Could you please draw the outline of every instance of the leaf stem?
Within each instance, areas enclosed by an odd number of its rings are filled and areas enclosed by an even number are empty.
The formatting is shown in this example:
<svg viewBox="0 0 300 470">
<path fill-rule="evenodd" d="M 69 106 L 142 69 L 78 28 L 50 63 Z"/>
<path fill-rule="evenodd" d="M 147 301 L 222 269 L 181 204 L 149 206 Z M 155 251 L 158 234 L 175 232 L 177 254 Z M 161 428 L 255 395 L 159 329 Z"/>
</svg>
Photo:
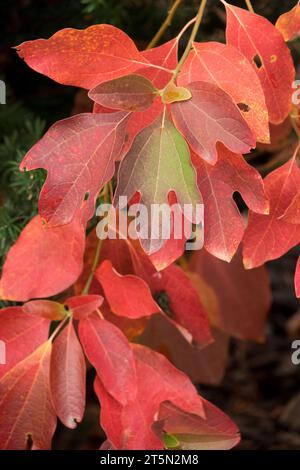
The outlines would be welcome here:
<svg viewBox="0 0 300 470">
<path fill-rule="evenodd" d="M 97 242 L 96 248 L 95 250 L 93 262 L 91 267 L 91 271 L 85 284 L 81 294 L 84 295 L 88 294 L 91 284 L 93 279 L 94 273 L 98 265 L 99 260 L 102 246 L 102 238 L 99 238 Z M 105 185 L 102 193 L 103 195 L 104 201 L 107 202 L 109 197 L 109 194 L 112 195 L 112 188 L 111 181 Z"/>
<path fill-rule="evenodd" d="M 67 316 L 66 318 L 59 323 L 57 327 L 53 332 L 49 338 L 49 341 L 53 342 L 54 340 L 58 335 L 65 325 L 70 319 L 70 316 Z"/>
<path fill-rule="evenodd" d="M 251 0 L 245 0 L 246 5 L 248 9 L 251 13 L 254 13 L 254 10 L 252 5 Z"/>
<path fill-rule="evenodd" d="M 176 11 L 181 3 L 183 1 L 181 0 L 175 0 L 171 7 L 168 11 L 168 13 L 166 18 L 157 32 L 148 45 L 146 49 L 149 49 L 154 47 L 159 41 L 163 35 L 170 25 L 172 21 Z"/>
<path fill-rule="evenodd" d="M 177 42 L 179 42 L 179 40 L 180 40 L 182 36 L 190 26 L 194 23 L 195 23 L 197 17 L 196 16 L 193 18 L 187 23 L 186 24 L 182 29 L 177 36 Z"/>
<path fill-rule="evenodd" d="M 199 8 L 193 28 L 187 45 L 182 56 L 181 57 L 173 74 L 171 81 L 174 82 L 182 67 L 193 45 L 193 42 L 196 36 L 201 22 L 203 17 L 203 15 L 207 1 L 208 0 L 201 0 Z"/>
</svg>

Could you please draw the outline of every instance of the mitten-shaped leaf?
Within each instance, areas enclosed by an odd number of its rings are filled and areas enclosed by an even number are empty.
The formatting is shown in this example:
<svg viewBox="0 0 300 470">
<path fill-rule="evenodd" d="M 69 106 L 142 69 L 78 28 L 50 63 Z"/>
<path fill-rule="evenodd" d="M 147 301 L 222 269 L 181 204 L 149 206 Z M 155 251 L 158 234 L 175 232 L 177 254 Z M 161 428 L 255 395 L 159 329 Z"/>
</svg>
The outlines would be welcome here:
<svg viewBox="0 0 300 470">
<path fill-rule="evenodd" d="M 103 81 L 107 81 L 132 72 L 148 62 L 138 51 L 132 40 L 122 30 L 110 25 L 103 24 L 91 26 L 84 30 L 68 28 L 59 31 L 48 39 L 39 39 L 22 43 L 17 49 L 19 55 L 30 67 L 60 83 L 89 89 Z"/>
<path fill-rule="evenodd" d="M 242 155 L 232 153 L 221 144 L 218 148 L 218 161 L 214 166 L 207 164 L 204 160 L 199 159 L 197 155 L 193 155 L 192 161 L 197 172 L 197 182 L 203 198 L 205 210 L 204 211 L 204 246 L 210 253 L 217 257 L 226 261 L 230 261 L 237 249 L 243 237 L 245 223 L 242 216 L 239 212 L 238 208 L 232 197 L 234 192 L 238 191 L 242 196 L 249 208 L 253 211 L 261 214 L 268 213 L 269 205 L 266 195 L 264 191 L 263 181 L 259 173 L 245 161 Z"/>
<path fill-rule="evenodd" d="M 85 231 L 76 218 L 72 223 L 59 227 L 50 227 L 42 221 L 41 217 L 37 216 L 26 225 L 17 241 L 9 251 L 3 269 L 0 285 L 0 296 L 5 299 L 23 301 L 36 297 L 46 297 L 54 295 L 64 290 L 76 281 L 83 267 L 83 256 L 85 244 Z"/>
<path fill-rule="evenodd" d="M 268 108 L 270 122 L 277 124 L 283 121 L 289 112 L 291 107 L 292 82 L 294 81 L 295 72 L 290 52 L 283 39 L 279 31 L 264 17 L 229 4 L 223 1 L 226 7 L 227 17 L 226 38 L 228 43 L 240 50 L 253 65 L 259 78 L 265 94 L 266 103 Z"/>
<path fill-rule="evenodd" d="M 148 79 L 142 76 L 133 74 L 102 83 L 91 90 L 88 95 L 96 103 L 108 108 L 127 111 L 141 111 L 150 107 L 157 95 L 157 90 Z"/>
<path fill-rule="evenodd" d="M 0 310 L 0 338 L 5 344 L 5 364 L 1 364 L 0 369 L 0 377 L 4 376 L 13 366 L 35 351 L 38 347 L 48 339 L 48 335 L 50 323 L 47 319 L 25 313 L 23 307 L 9 307 Z"/>
<path fill-rule="evenodd" d="M 111 323 L 100 317 L 96 312 L 79 322 L 79 336 L 86 355 L 91 363 L 95 368 L 100 379 L 108 393 L 120 404 L 125 405 L 129 401 L 135 399 L 137 389 L 135 367 L 133 354 L 127 339 L 119 329 Z"/>
<path fill-rule="evenodd" d="M 53 344 L 51 358 L 50 379 L 52 399 L 56 414 L 65 426 L 71 428 L 75 428 L 82 419 L 84 413 L 85 403 L 86 373 L 86 367 L 85 358 L 80 344 L 74 329 L 73 322 L 71 321 L 56 338 Z"/>
<path fill-rule="evenodd" d="M 152 297 L 150 289 L 146 283 L 140 278 L 134 275 L 128 275 L 122 276 L 115 270 L 112 264 L 109 260 L 105 260 L 99 267 L 95 273 L 95 276 L 102 286 L 107 300 L 113 313 L 122 316 L 128 317 L 133 319 L 151 315 L 160 312 L 160 308 Z"/>
<path fill-rule="evenodd" d="M 41 191 L 39 201 L 39 214 L 53 226 L 70 223 L 79 211 L 84 222 L 88 221 L 93 216 L 95 201 L 98 193 L 105 183 L 111 179 L 115 170 L 115 162 L 121 150 L 124 139 L 124 131 L 127 117 L 127 113 L 113 113 L 103 114 L 85 113 L 65 119 L 54 124 L 40 141 L 27 153 L 20 166 L 21 170 L 31 170 L 42 167 L 48 171 L 47 179 Z"/>
<path fill-rule="evenodd" d="M 221 142 L 233 152 L 248 153 L 251 148 L 255 146 L 255 139 L 251 131 L 238 108 L 230 96 L 215 84 L 203 81 L 197 81 L 186 86 L 192 92 L 192 97 L 190 100 L 173 103 L 171 107 L 172 116 L 176 127 L 183 134 L 194 151 L 197 154 L 209 163 L 214 164 L 217 160 L 217 151 L 216 146 L 217 142 Z"/>
<path fill-rule="evenodd" d="M 0 448 L 3 450 L 25 450 L 32 441 L 32 449 L 43 450 L 51 449 L 51 440 L 55 430 L 56 424 L 56 419 L 51 400 L 49 381 L 49 373 L 51 349 L 51 342 L 49 341 L 43 344 L 34 352 L 16 365 L 0 380 Z"/>
<path fill-rule="evenodd" d="M 183 85 L 200 80 L 216 84 L 220 88 L 230 95 L 234 102 L 238 105 L 243 116 L 253 133 L 257 141 L 268 143 L 269 141 L 268 113 L 265 101 L 264 93 L 258 77 L 255 71 L 245 56 L 234 47 L 228 44 L 227 45 L 216 42 L 199 43 L 193 42 L 193 48 L 184 64 L 181 72 L 178 78 L 178 84 Z"/>
</svg>

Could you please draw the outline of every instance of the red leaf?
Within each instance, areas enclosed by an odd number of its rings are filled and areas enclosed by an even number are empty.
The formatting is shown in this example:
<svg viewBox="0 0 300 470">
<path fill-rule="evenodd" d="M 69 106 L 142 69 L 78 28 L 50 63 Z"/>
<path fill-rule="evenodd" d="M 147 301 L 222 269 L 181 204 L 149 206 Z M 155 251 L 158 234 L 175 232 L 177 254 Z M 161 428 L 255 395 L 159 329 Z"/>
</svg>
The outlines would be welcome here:
<svg viewBox="0 0 300 470">
<path fill-rule="evenodd" d="M 151 430 L 161 403 L 166 400 L 170 400 L 183 409 L 203 416 L 202 400 L 189 380 L 183 373 L 179 371 L 163 356 L 139 345 L 133 345 L 137 371 L 138 391 L 136 398 L 123 407 L 106 392 L 98 378 L 95 382 L 95 390 L 101 404 L 101 425 L 105 431 L 108 439 L 117 449 L 144 449 L 162 449 L 163 445 L 159 438 Z"/>
<path fill-rule="evenodd" d="M 234 192 L 238 191 L 242 196 L 248 206 L 252 211 L 263 214 L 268 212 L 269 204 L 264 191 L 263 181 L 260 175 L 254 168 L 247 164 L 242 155 L 232 153 L 223 146 L 218 146 L 218 161 L 214 166 L 210 165 L 193 154 L 192 162 L 197 172 L 197 183 L 202 195 L 204 203 L 204 246 L 210 253 L 219 258 L 229 262 L 235 253 L 243 237 L 244 231 L 244 221 L 233 198 Z"/>
<path fill-rule="evenodd" d="M 84 295 L 80 296 L 76 296 L 68 298 L 64 303 L 71 311 L 73 316 L 76 320 L 80 320 L 86 317 L 92 313 L 102 305 L 103 301 L 103 297 L 99 295 Z"/>
<path fill-rule="evenodd" d="M 169 237 L 158 251 L 152 253 L 149 257 L 156 270 L 160 271 L 166 268 L 178 259 L 184 253 L 185 249 L 185 244 L 187 240 L 187 236 L 184 232 L 185 224 L 185 219 L 180 207 L 177 203 L 176 197 L 170 192 L 169 199 L 169 203 L 172 208 L 172 213 L 171 217 L 172 229 Z M 175 237 L 175 220 L 179 220 L 181 216 L 181 225 L 182 229 L 180 234 L 181 236 L 180 238 Z"/>
<path fill-rule="evenodd" d="M 136 74 L 132 74 L 102 83 L 91 90 L 88 95 L 91 99 L 102 106 L 114 109 L 128 111 L 141 111 L 150 107 L 155 99 L 157 90 L 147 78 Z"/>
<path fill-rule="evenodd" d="M 236 104 L 241 106 L 242 115 L 248 124 L 256 139 L 261 142 L 269 143 L 269 139 L 268 114 L 263 91 L 259 80 L 253 68 L 246 58 L 236 49 L 230 45 L 225 45 L 217 42 L 199 43 L 193 42 L 193 48 L 184 64 L 181 72 L 178 78 L 178 84 L 183 85 L 200 80 L 206 81 L 216 85 L 230 95 Z"/>
<path fill-rule="evenodd" d="M 147 62 L 139 52 L 131 39 L 122 30 L 110 25 L 102 24 L 91 26 L 84 30 L 67 28 L 57 32 L 47 40 L 41 39 L 25 42 L 16 48 L 18 53 L 30 67 L 60 83 L 89 89 L 102 82 L 133 72 Z"/>
<path fill-rule="evenodd" d="M 298 36 L 300 32 L 300 5 L 298 0 L 296 5 L 289 11 L 283 14 L 277 19 L 275 27 L 280 31 L 281 35 L 282 34 L 285 41 L 289 41 L 292 40 Z"/>
<path fill-rule="evenodd" d="M 300 258 L 299 256 L 298 261 L 296 266 L 295 279 L 295 285 L 296 295 L 299 299 L 300 297 Z"/>
<path fill-rule="evenodd" d="M 54 341 L 52 350 L 51 359 L 50 377 L 52 400 L 57 415 L 64 425 L 72 429 L 76 427 L 77 423 L 81 421 L 84 413 L 85 403 L 86 373 L 86 367 L 85 358 L 80 344 L 74 329 L 72 321 L 71 320 Z"/>
<path fill-rule="evenodd" d="M 29 314 L 39 316 L 48 319 L 52 321 L 59 321 L 65 318 L 67 313 L 64 307 L 61 303 L 48 300 L 34 300 L 30 301 L 23 305 L 23 311 Z"/>
<path fill-rule="evenodd" d="M 177 128 L 185 137 L 195 153 L 200 156 L 209 163 L 214 164 L 217 160 L 217 153 L 216 144 L 220 141 L 233 152 L 246 153 L 255 145 L 255 140 L 251 131 L 231 97 L 220 88 L 216 84 L 202 81 L 197 81 L 186 86 L 192 92 L 192 97 L 190 100 L 173 103 L 171 106 L 172 117 Z"/>
<path fill-rule="evenodd" d="M 135 399 L 136 393 L 136 378 L 134 360 L 133 355 L 128 342 L 126 338 L 120 330 L 109 322 L 103 319 L 97 314 L 94 313 L 79 322 L 79 336 L 86 355 L 91 363 L 95 368 L 105 388 L 110 395 L 121 404 L 125 406 L 128 401 Z"/>
<path fill-rule="evenodd" d="M 209 402 L 203 399 L 205 418 L 195 415 L 189 414 L 181 410 L 173 404 L 169 402 L 162 403 L 160 408 L 158 420 L 161 421 L 160 426 L 162 426 L 165 432 L 174 435 L 180 443 L 180 449 L 185 450 L 228 450 L 238 444 L 240 437 L 238 429 L 231 419 L 220 410 Z"/>
<path fill-rule="evenodd" d="M 138 70 L 136 73 L 150 80 L 157 88 L 162 89 L 170 80 L 172 76 L 172 70 L 174 70 L 177 64 L 178 42 L 176 38 L 175 38 L 160 46 L 147 50 L 141 52 L 144 58 L 154 65 L 168 69 L 170 69 L 170 71 L 148 66 Z M 131 146 L 134 139 L 142 130 L 153 123 L 156 117 L 163 112 L 163 104 L 160 97 L 157 97 L 152 106 L 145 111 L 137 112 L 129 117 L 126 131 L 128 138 L 121 155 L 125 155 Z"/>
<path fill-rule="evenodd" d="M 160 312 L 160 308 L 153 299 L 151 295 L 151 292 L 147 284 L 137 276 L 131 275 L 122 276 L 114 269 L 112 264 L 109 260 L 105 260 L 98 268 L 95 273 L 95 276 L 102 286 L 107 300 L 111 308 L 112 312 L 118 315 L 136 319 L 144 316 L 148 316 Z"/>
<path fill-rule="evenodd" d="M 226 38 L 228 43 L 240 50 L 252 64 L 260 80 L 264 92 L 270 120 L 273 124 L 278 124 L 283 121 L 289 112 L 291 107 L 292 84 L 295 74 L 293 63 L 290 52 L 278 30 L 265 18 L 256 14 L 229 4 L 223 1 L 226 7 L 227 17 Z"/>
<path fill-rule="evenodd" d="M 173 320 L 178 323 L 191 333 L 194 340 L 203 345 L 212 341 L 207 313 L 201 302 L 198 294 L 191 281 L 181 268 L 175 265 L 171 265 L 152 278 L 152 283 L 151 287 L 157 300 L 161 305 L 166 314 Z"/>
<path fill-rule="evenodd" d="M 175 38 L 157 47 L 150 49 L 142 51 L 141 54 L 145 60 L 154 65 L 160 67 L 170 70 L 165 70 L 158 68 L 150 67 L 145 64 L 145 66 L 137 71 L 138 74 L 148 78 L 156 87 L 160 89 L 164 87 L 170 80 L 172 76 L 172 70 L 176 69 L 178 54 L 178 40 L 179 39 Z"/>
<path fill-rule="evenodd" d="M 284 213 L 280 218 L 280 219 L 285 221 L 286 222 L 294 224 L 300 224 L 300 189 L 298 186 L 298 192 L 292 200 L 291 204 L 288 206 Z"/>
<path fill-rule="evenodd" d="M 16 365 L 0 380 L 0 418 L 1 422 L 0 435 L 0 448 L 3 450 L 25 450 L 27 446 L 28 437 L 31 437 L 33 444 L 32 448 L 41 450 L 50 449 L 51 445 L 51 441 L 56 425 L 56 417 L 52 406 L 49 385 L 49 373 L 51 349 L 51 342 L 48 341 L 43 344 L 34 352 Z"/>
<path fill-rule="evenodd" d="M 264 340 L 265 332 L 266 319 L 270 306 L 271 300 L 271 296 L 269 280 L 267 272 L 264 267 L 249 271 L 244 269 L 242 262 L 241 252 L 239 250 L 230 263 L 222 261 L 208 254 L 204 249 L 193 253 L 190 265 L 191 270 L 199 274 L 201 278 L 205 280 L 208 285 L 212 287 L 217 297 L 220 308 L 212 320 L 213 325 L 219 328 L 225 332 L 238 338 L 254 340 L 260 342 Z"/>
<path fill-rule="evenodd" d="M 11 368 L 28 356 L 44 342 L 47 340 L 49 331 L 50 321 L 44 318 L 27 314 L 24 312 L 24 308 L 20 307 L 9 307 L 4 309 L 0 310 L 0 339 L 5 343 L 5 364 L 0 364 L 0 377 L 4 376 Z"/>
<path fill-rule="evenodd" d="M 249 219 L 243 242 L 243 249 L 244 265 L 248 269 L 261 265 L 267 261 L 278 258 L 294 246 L 300 242 L 300 226 L 294 225 L 285 221 L 283 215 L 299 190 L 300 182 L 300 171 L 295 160 L 298 146 L 292 159 L 280 167 L 270 173 L 264 180 L 266 193 L 270 202 L 270 211 L 269 215 L 260 215 L 249 211 Z"/>
<path fill-rule="evenodd" d="M 76 281 L 83 267 L 83 256 L 85 241 L 85 231 L 76 219 L 70 224 L 60 227 L 50 227 L 43 223 L 40 217 L 36 215 L 23 230 L 17 241 L 9 251 L 3 269 L 0 285 L 0 297 L 11 300 L 26 301 L 31 298 L 38 297 L 48 297 L 63 291 Z"/>
<path fill-rule="evenodd" d="M 127 117 L 127 113 L 113 113 L 105 114 L 85 113 L 59 121 L 52 126 L 41 140 L 27 153 L 20 166 L 21 170 L 32 170 L 38 168 L 45 168 L 48 172 L 46 181 L 41 191 L 39 201 L 39 213 L 52 225 L 62 225 L 71 222 L 80 210 L 84 222 L 88 221 L 93 215 L 95 202 L 100 189 L 112 178 L 115 170 L 115 161 L 121 150 L 124 139 L 124 131 Z"/>
</svg>

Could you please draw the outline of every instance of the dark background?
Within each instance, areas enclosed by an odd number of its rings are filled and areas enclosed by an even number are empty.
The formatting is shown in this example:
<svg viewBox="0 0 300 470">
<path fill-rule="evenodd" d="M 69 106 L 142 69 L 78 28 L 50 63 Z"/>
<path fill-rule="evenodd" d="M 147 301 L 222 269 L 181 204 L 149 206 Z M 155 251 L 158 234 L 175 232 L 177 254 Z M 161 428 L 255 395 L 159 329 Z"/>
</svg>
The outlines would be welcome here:
<svg viewBox="0 0 300 470">
<path fill-rule="evenodd" d="M 83 93 L 72 87 L 60 85 L 33 71 L 20 59 L 12 48 L 26 40 L 49 37 L 60 29 L 68 27 L 82 28 L 99 23 L 109 23 L 121 28 L 134 39 L 139 48 L 145 48 L 165 17 L 172 1 L 156 0 L 20 0 L 8 1 L 0 0 L 0 79 L 5 81 L 7 88 L 7 105 L 0 105 L 0 269 L 7 251 L 29 219 L 36 213 L 38 195 L 45 176 L 42 170 L 22 175 L 18 170 L 18 164 L 26 152 L 43 134 L 52 123 L 73 113 L 84 111 L 87 104 Z M 272 281 L 273 303 L 267 328 L 267 342 L 263 345 L 234 341 L 231 346 L 231 358 L 225 378 L 219 387 L 200 386 L 201 392 L 233 418 L 240 427 L 243 439 L 239 447 L 249 449 L 300 449 L 300 368 L 291 364 L 291 343 L 294 338 L 300 338 L 300 313 L 293 286 L 293 273 L 299 249 L 294 249 L 281 259 L 268 264 Z M 62 449 L 87 449 L 98 448 L 103 437 L 98 424 L 99 408 L 92 392 L 92 377 L 88 379 L 88 404 L 84 421 L 74 432 L 59 426 L 54 442 L 54 447 Z M 203 41 L 215 40 L 224 42 L 225 16 L 224 8 L 220 2 L 209 0 L 197 39 Z M 285 0 L 278 1 L 252 0 L 254 9 L 274 23 L 279 15 L 291 8 L 297 2 Z M 198 0 L 184 0 L 163 40 L 167 40 L 175 36 L 188 20 L 196 15 Z M 272 154 L 260 152 L 254 162 L 264 175 L 272 168 Z M 300 41 L 296 40 L 290 45 L 297 66 L 300 58 Z M 246 7 L 243 1 L 231 1 L 236 5 Z"/>
</svg>

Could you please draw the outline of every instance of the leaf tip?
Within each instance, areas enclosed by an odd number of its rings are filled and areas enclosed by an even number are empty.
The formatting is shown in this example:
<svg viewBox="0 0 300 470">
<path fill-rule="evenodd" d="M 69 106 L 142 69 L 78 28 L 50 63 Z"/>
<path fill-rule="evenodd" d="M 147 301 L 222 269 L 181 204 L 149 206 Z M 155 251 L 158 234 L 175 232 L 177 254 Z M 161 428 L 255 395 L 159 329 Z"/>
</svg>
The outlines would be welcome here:
<svg viewBox="0 0 300 470">
<path fill-rule="evenodd" d="M 249 258 L 244 258 L 243 260 L 243 264 L 245 269 L 248 270 L 253 268 L 253 264 L 251 259 Z"/>
</svg>

